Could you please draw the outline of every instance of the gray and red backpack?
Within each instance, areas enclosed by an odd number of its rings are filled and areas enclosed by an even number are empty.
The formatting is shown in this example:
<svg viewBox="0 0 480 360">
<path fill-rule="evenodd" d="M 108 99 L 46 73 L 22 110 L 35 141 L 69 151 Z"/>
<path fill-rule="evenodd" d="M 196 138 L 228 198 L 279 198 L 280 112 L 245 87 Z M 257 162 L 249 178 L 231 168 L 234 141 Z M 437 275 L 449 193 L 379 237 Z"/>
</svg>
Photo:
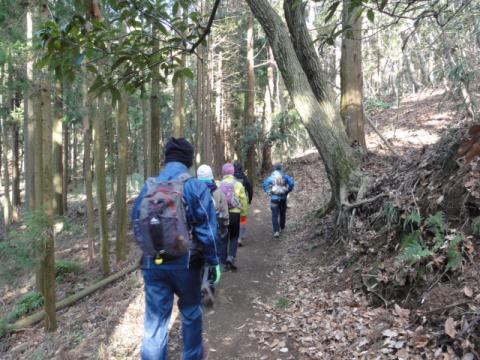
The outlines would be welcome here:
<svg viewBox="0 0 480 360">
<path fill-rule="evenodd" d="M 145 256 L 154 258 L 156 264 L 177 259 L 187 254 L 196 247 L 191 234 L 187 220 L 183 192 L 185 182 L 190 178 L 190 174 L 182 174 L 178 180 L 173 180 L 159 181 L 155 178 L 148 178 L 145 184 L 146 191 L 139 207 L 139 216 L 134 225 L 138 228 L 136 239 Z"/>
</svg>

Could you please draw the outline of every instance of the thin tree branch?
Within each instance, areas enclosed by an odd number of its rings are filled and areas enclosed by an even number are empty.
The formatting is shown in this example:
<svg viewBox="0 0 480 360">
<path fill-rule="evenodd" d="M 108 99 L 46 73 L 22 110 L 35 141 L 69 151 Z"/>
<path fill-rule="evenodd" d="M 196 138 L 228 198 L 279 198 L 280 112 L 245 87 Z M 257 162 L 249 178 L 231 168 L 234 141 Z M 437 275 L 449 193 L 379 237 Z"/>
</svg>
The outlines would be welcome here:
<svg viewBox="0 0 480 360">
<path fill-rule="evenodd" d="M 203 41 L 210 32 L 213 22 L 215 18 L 216 12 L 220 3 L 220 0 L 216 0 L 213 6 L 212 11 L 210 15 L 210 17 L 206 27 L 203 33 L 199 38 L 193 45 L 189 51 L 192 54 L 195 50 Z"/>
</svg>

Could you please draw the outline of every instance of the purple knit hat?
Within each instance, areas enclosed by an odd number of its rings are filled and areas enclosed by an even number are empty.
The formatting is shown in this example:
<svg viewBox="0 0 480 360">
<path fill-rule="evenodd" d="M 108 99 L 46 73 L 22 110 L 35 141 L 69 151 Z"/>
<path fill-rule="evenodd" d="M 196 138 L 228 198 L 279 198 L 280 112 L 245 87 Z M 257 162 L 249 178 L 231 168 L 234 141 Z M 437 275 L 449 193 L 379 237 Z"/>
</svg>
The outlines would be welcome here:
<svg viewBox="0 0 480 360">
<path fill-rule="evenodd" d="M 233 164 L 229 163 L 225 163 L 222 168 L 222 175 L 224 176 L 229 175 L 233 175 L 234 173 L 234 168 Z"/>
</svg>

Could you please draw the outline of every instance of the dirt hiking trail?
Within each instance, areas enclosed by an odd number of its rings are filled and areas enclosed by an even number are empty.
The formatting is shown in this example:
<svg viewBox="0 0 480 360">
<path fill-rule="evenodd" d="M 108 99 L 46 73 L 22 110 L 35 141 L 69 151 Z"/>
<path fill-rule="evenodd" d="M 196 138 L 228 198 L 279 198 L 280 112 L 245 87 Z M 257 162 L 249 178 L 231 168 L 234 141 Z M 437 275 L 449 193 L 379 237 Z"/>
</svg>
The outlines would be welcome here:
<svg viewBox="0 0 480 360">
<path fill-rule="evenodd" d="M 237 254 L 238 271 L 222 273 L 222 277 L 219 285 L 215 303 L 213 307 L 204 309 L 204 335 L 205 343 L 209 352 L 208 360 L 267 359 L 289 359 L 293 358 L 288 352 L 274 355 L 270 349 L 261 348 L 256 338 L 262 331 L 258 325 L 268 319 L 260 307 L 265 303 L 272 304 L 278 300 L 277 289 L 279 270 L 283 256 L 280 244 L 287 234 L 278 239 L 273 239 L 269 201 L 257 188 L 256 194 L 249 211 L 247 234 L 244 247 L 239 247 Z M 180 320 L 174 323 L 173 333 L 170 338 L 172 359 L 180 358 L 178 346 L 181 342 L 179 334 Z"/>
</svg>

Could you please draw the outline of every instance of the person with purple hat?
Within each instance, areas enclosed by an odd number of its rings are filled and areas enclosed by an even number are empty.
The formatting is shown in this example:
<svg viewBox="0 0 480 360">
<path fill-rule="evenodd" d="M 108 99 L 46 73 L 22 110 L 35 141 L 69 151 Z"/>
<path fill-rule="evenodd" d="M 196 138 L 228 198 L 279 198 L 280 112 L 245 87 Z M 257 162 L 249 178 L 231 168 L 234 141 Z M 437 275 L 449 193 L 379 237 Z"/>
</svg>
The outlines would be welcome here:
<svg viewBox="0 0 480 360">
<path fill-rule="evenodd" d="M 237 270 L 236 257 L 240 228 L 240 220 L 241 216 L 246 216 L 248 212 L 248 199 L 244 187 L 241 182 L 237 181 L 234 177 L 234 165 L 230 163 L 225 163 L 222 168 L 222 179 L 218 186 L 225 196 L 229 211 L 229 235 L 225 268 L 225 270 Z"/>
</svg>

